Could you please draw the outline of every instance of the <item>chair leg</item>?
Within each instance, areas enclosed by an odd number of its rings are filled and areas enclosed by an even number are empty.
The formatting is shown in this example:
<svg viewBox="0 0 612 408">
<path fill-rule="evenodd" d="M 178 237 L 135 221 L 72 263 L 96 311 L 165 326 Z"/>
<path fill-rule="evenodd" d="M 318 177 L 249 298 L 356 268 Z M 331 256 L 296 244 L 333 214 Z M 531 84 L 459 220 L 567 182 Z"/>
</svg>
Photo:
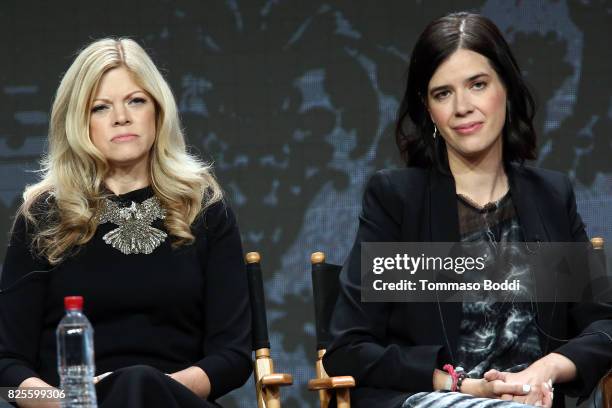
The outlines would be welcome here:
<svg viewBox="0 0 612 408">
<path fill-rule="evenodd" d="M 350 408 L 350 389 L 338 389 L 335 391 L 336 393 L 337 408 Z"/>
<path fill-rule="evenodd" d="M 274 386 L 272 387 L 264 387 L 262 390 L 263 395 L 263 399 L 265 402 L 265 408 L 281 408 L 280 399 L 280 391 L 278 386 Z"/>
<path fill-rule="evenodd" d="M 319 394 L 320 408 L 328 408 L 332 395 L 329 390 L 319 390 L 318 392 Z"/>
<path fill-rule="evenodd" d="M 325 352 L 325 349 L 317 350 L 317 360 L 315 365 L 315 369 L 317 378 L 328 378 L 327 373 L 326 373 L 322 363 L 322 358 Z M 328 390 L 319 390 L 318 392 L 319 394 L 320 408 L 328 408 L 331 399 L 334 395 Z"/>
<path fill-rule="evenodd" d="M 603 400 L 604 408 L 612 408 L 612 373 L 610 371 L 604 379 L 601 384 L 602 400 Z"/>
<path fill-rule="evenodd" d="M 270 357 L 270 350 L 266 348 L 256 350 L 256 359 L 254 363 L 254 373 L 256 385 L 256 391 L 258 404 L 258 408 L 280 408 L 280 392 L 278 386 L 264 387 L 261 382 L 261 378 L 266 375 L 274 373 L 273 361 Z"/>
</svg>

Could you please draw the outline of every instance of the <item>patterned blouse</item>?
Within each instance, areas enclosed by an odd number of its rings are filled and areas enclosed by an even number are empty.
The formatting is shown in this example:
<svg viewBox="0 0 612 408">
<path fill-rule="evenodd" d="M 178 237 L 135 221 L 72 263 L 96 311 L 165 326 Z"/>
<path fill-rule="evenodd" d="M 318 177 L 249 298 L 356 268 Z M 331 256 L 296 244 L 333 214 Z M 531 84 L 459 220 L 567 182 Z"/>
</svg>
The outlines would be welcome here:
<svg viewBox="0 0 612 408">
<path fill-rule="evenodd" d="M 535 315 L 529 303 L 514 303 L 511 298 L 506 302 L 495 302 L 485 296 L 473 302 L 464 302 L 462 308 L 463 314 L 460 330 L 457 364 L 465 369 L 469 377 L 480 378 L 490 369 L 515 372 L 523 369 L 542 356 L 537 329 L 534 323 Z M 487 255 L 487 259 L 492 262 L 501 260 L 505 266 L 502 271 L 501 280 L 528 279 L 529 270 L 524 260 L 525 254 L 522 246 L 498 246 L 499 243 L 524 242 L 523 235 L 510 193 L 498 200 L 480 207 L 465 196 L 457 195 L 461 242 L 476 243 Z"/>
</svg>

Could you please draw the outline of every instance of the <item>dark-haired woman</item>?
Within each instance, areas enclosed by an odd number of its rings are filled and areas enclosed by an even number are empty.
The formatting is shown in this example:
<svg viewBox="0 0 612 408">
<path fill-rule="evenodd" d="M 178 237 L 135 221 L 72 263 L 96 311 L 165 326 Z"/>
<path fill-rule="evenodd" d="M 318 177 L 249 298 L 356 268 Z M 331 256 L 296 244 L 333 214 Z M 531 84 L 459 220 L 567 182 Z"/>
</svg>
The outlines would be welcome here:
<svg viewBox="0 0 612 408">
<path fill-rule="evenodd" d="M 567 176 L 526 166 L 523 161 L 536 158 L 536 140 L 533 126 L 534 104 L 510 50 L 498 29 L 490 20 L 475 14 L 455 13 L 432 22 L 419 37 L 411 57 L 406 91 L 400 109 L 396 130 L 397 143 L 408 168 L 377 172 L 366 187 L 356 242 L 341 274 L 341 291 L 332 322 L 333 341 L 323 360 L 329 375 L 353 375 L 358 385 L 352 396 L 355 407 L 473 407 L 563 406 L 562 393 L 586 397 L 612 365 L 612 345 L 605 334 L 612 334 L 612 308 L 609 304 L 525 303 L 504 304 L 485 301 L 457 303 L 361 303 L 360 243 L 365 242 L 413 241 L 418 242 L 469 242 L 489 246 L 499 243 L 544 241 L 557 242 L 589 242 Z M 468 377 L 459 382 L 451 376 L 457 366 L 464 367 Z M 579 335 L 594 332 L 601 335 Z"/>
</svg>

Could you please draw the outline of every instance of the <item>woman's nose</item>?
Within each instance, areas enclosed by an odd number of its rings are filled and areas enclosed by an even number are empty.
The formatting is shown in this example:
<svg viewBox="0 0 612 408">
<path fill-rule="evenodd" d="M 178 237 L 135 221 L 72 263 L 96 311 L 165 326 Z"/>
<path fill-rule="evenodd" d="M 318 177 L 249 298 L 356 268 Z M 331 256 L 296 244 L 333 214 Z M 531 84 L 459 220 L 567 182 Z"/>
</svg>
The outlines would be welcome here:
<svg viewBox="0 0 612 408">
<path fill-rule="evenodd" d="M 127 124 L 131 123 L 129 116 L 126 109 L 122 108 L 115 110 L 115 114 L 113 120 L 113 126 L 124 126 Z"/>
<path fill-rule="evenodd" d="M 473 111 L 473 105 L 471 101 L 468 93 L 464 92 L 458 92 L 455 102 L 455 114 L 458 116 L 464 116 L 469 113 Z"/>
</svg>

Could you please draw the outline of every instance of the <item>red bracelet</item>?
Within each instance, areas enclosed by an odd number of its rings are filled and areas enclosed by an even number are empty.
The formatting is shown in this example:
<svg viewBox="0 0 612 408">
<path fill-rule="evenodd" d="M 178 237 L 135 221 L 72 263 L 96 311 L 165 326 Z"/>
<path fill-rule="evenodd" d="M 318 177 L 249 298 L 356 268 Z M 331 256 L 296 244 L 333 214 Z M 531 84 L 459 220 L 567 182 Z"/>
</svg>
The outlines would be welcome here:
<svg viewBox="0 0 612 408">
<path fill-rule="evenodd" d="M 463 381 L 467 376 L 463 368 L 459 367 L 454 368 L 451 364 L 447 364 L 443 366 L 443 370 L 447 371 L 450 375 L 452 379 L 451 392 L 461 392 L 461 386 Z"/>
<path fill-rule="evenodd" d="M 451 391 L 453 392 L 457 391 L 457 388 L 458 376 L 454 368 L 451 364 L 446 364 L 443 366 L 443 370 L 448 372 L 452 379 Z"/>
</svg>

